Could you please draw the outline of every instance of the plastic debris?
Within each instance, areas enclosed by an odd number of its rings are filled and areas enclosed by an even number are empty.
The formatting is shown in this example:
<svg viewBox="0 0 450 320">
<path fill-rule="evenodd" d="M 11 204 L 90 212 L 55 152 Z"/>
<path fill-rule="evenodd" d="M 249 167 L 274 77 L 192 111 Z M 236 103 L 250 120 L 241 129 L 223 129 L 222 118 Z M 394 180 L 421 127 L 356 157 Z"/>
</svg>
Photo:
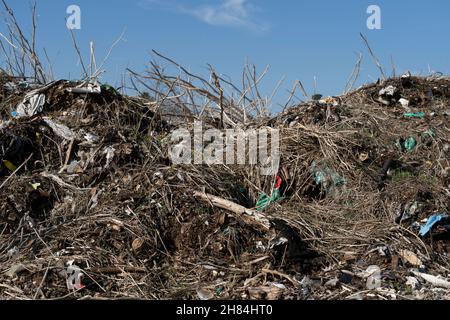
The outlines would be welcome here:
<svg viewBox="0 0 450 320">
<path fill-rule="evenodd" d="M 100 88 L 101 88 L 101 92 L 110 92 L 116 95 L 119 95 L 119 93 L 115 88 L 108 84 L 102 84 Z"/>
<path fill-rule="evenodd" d="M 441 221 L 448 218 L 448 215 L 446 214 L 436 214 L 438 215 L 433 215 L 429 217 L 426 224 L 422 226 L 421 226 L 419 234 L 423 237 L 427 235 L 434 227 L 436 225 Z"/>
<path fill-rule="evenodd" d="M 66 172 L 70 174 L 78 173 L 82 173 L 83 172 L 82 167 L 81 167 L 79 162 L 75 160 L 74 159 L 66 168 Z"/>
<path fill-rule="evenodd" d="M 391 85 L 387 87 L 380 90 L 379 95 L 382 96 L 394 96 L 397 91 L 397 88 Z"/>
<path fill-rule="evenodd" d="M 26 96 L 22 103 L 17 107 L 16 113 L 16 117 L 30 117 L 42 112 L 46 101 L 46 96 L 43 94 L 37 94 L 30 96 Z"/>
<path fill-rule="evenodd" d="M 426 139 L 427 138 L 435 138 L 436 136 L 436 130 L 433 128 L 431 128 L 429 129 L 423 133 L 422 134 L 422 138 Z"/>
<path fill-rule="evenodd" d="M 0 130 L 2 130 L 7 127 L 9 126 L 10 122 L 11 121 L 2 121 L 0 118 Z"/>
<path fill-rule="evenodd" d="M 411 88 L 413 84 L 411 77 L 412 76 L 410 72 L 408 72 L 404 74 L 401 76 L 401 78 L 403 88 Z"/>
<path fill-rule="evenodd" d="M 256 207 L 257 211 L 261 212 L 265 210 L 270 204 L 275 202 L 279 200 L 281 198 L 280 189 L 283 182 L 280 176 L 278 174 L 276 177 L 276 183 L 275 188 L 271 196 L 270 197 L 266 194 L 263 191 L 260 195 L 257 202 Z"/>
<path fill-rule="evenodd" d="M 409 276 L 405 278 L 407 279 L 406 283 L 406 286 L 411 288 L 413 290 L 418 289 L 420 284 L 419 285 L 419 281 L 414 277 Z"/>
<path fill-rule="evenodd" d="M 399 147 L 402 151 L 406 151 L 409 152 L 414 150 L 417 146 L 417 140 L 413 137 L 409 137 L 405 139 L 399 139 L 397 143 L 398 149 Z"/>
<path fill-rule="evenodd" d="M 421 118 L 425 117 L 425 113 L 423 112 L 419 112 L 415 113 L 405 113 L 404 116 L 408 118 Z"/>
<path fill-rule="evenodd" d="M 338 283 L 339 285 L 339 279 L 337 278 L 335 278 L 330 280 L 325 283 L 325 287 L 329 288 L 333 288 L 337 287 Z"/>
<path fill-rule="evenodd" d="M 8 277 L 13 278 L 17 276 L 19 274 L 27 270 L 25 266 L 22 264 L 17 264 L 15 265 L 14 265 L 4 274 L 8 276 Z"/>
<path fill-rule="evenodd" d="M 413 266 L 418 266 L 416 267 L 422 266 L 422 261 L 418 258 L 416 254 L 408 250 L 401 250 L 399 253 L 399 254 L 403 259 L 403 260 L 407 262 Z"/>
<path fill-rule="evenodd" d="M 409 110 L 410 101 L 406 99 L 402 98 L 399 101 L 399 102 L 402 106 L 404 108 L 408 110 Z"/>
<path fill-rule="evenodd" d="M 57 123 L 54 121 L 48 118 L 43 118 L 44 122 L 53 130 L 55 134 L 62 138 L 66 140 L 70 140 L 75 139 L 76 135 L 71 129 L 64 125 Z"/>
<path fill-rule="evenodd" d="M 3 163 L 6 168 L 11 172 L 13 172 L 18 168 L 15 165 L 8 160 L 3 160 Z"/>
<path fill-rule="evenodd" d="M 9 123 L 0 132 L 0 176 L 6 183 L 1 187 L 0 215 L 3 242 L 8 245 L 1 256 L 3 272 L 20 261 L 30 270 L 4 283 L 24 292 L 17 297 L 67 298 L 66 279 L 71 290 L 87 287 L 82 296 L 104 298 L 113 296 L 154 297 L 163 299 L 176 296 L 182 299 L 235 299 L 241 296 L 264 299 L 344 299 L 352 297 L 370 299 L 411 298 L 405 290 L 406 276 L 411 276 L 411 289 L 427 282 L 409 272 L 403 265 L 419 267 L 422 261 L 432 271 L 418 270 L 437 275 L 445 266 L 446 237 L 435 237 L 432 244 L 424 240 L 430 260 L 421 254 L 419 233 L 409 226 L 431 208 L 446 208 L 448 178 L 441 171 L 449 166 L 446 160 L 450 154 L 448 123 L 446 116 L 448 86 L 414 77 L 418 89 L 404 91 L 399 78 L 386 80 L 384 85 L 365 86 L 351 94 L 336 98 L 341 104 L 336 108 L 332 98 L 303 102 L 287 108 L 282 115 L 259 122 L 259 116 L 236 124 L 237 129 L 257 129 L 262 125 L 277 128 L 284 123 L 281 156 L 291 176 L 261 177 L 256 171 L 258 166 L 203 166 L 175 165 L 167 155 L 171 131 L 178 127 L 190 127 L 190 117 L 180 116 L 177 105 L 184 106 L 184 95 L 179 100 L 172 99 L 179 91 L 178 87 L 164 100 L 157 95 L 147 98 L 114 96 L 111 89 L 101 85 L 101 95 L 67 93 L 66 88 L 87 87 L 67 82 L 47 92 L 39 92 L 47 98 L 42 113 L 24 121 L 11 118 L 11 101 L 21 102 L 26 92 L 0 92 L 4 97 L 0 117 Z M 203 194 L 208 191 L 241 206 L 236 211 L 216 206 L 215 200 L 199 202 L 191 195 L 196 191 Z M 183 282 L 193 274 L 204 274 L 201 286 L 193 283 L 180 293 L 179 287 L 159 282 L 160 276 Z M 416 138 L 418 147 L 408 155 L 393 145 L 392 137 Z M 390 84 L 399 88 L 393 97 L 384 97 L 393 107 L 389 109 L 374 101 L 380 89 Z M 402 220 L 411 219 L 404 227 L 415 231 L 399 236 L 393 228 L 392 214 L 403 212 Z M 257 196 L 262 187 L 267 194 L 260 197 L 259 207 L 269 206 L 270 214 L 264 215 L 250 209 L 249 198 Z M 139 280 L 149 272 L 155 273 L 136 290 L 127 281 L 109 282 L 126 274 Z M 438 134 L 432 148 L 427 148 L 420 135 L 432 125 Z M 422 292 L 425 299 L 440 298 L 442 292 L 427 284 Z M 403 95 L 414 107 L 411 121 L 398 102 Z M 19 174 L 7 179 L 8 172 L 4 159 L 17 166 L 24 164 Z M 270 220 L 268 231 L 260 231 L 251 225 L 261 217 Z M 343 117 L 340 124 L 331 125 L 327 120 L 333 112 Z M 209 119 L 205 110 L 205 129 L 217 126 L 217 118 Z M 426 99 L 426 91 L 437 86 L 434 102 Z M 378 187 L 380 166 L 383 166 L 384 188 Z M 76 259 L 77 265 L 67 271 L 66 259 Z M 236 269 L 245 271 L 248 277 L 233 277 Z M 426 121 L 414 118 L 419 110 L 426 113 Z M 372 264 L 364 278 L 359 278 L 356 274 Z M 442 222 L 432 233 L 437 234 L 448 227 Z M 279 182 L 280 178 L 291 188 L 285 193 Z M 343 194 L 338 197 L 326 192 L 333 190 Z M 431 186 L 427 186 L 425 174 L 430 175 Z M 227 117 L 233 117 L 231 108 L 226 108 Z M 15 139 L 21 140 L 24 147 L 16 146 Z M 409 173 L 403 181 L 394 178 Z M 385 168 L 383 163 L 389 160 L 393 163 Z M 327 272 L 317 271 L 328 265 Z M 41 286 L 45 297 L 37 290 Z M 375 213 L 378 219 L 369 219 Z"/>
<path fill-rule="evenodd" d="M 318 166 L 316 162 L 314 161 L 311 167 L 311 171 L 314 176 L 315 183 L 323 188 L 327 192 L 332 192 L 335 188 L 343 185 L 346 183 L 345 179 L 335 172 L 328 167 L 322 167 Z"/>
<path fill-rule="evenodd" d="M 444 279 L 428 274 L 416 271 L 413 271 L 414 275 L 420 277 L 429 283 L 436 287 L 450 289 L 450 282 Z"/>
<path fill-rule="evenodd" d="M 391 255 L 389 247 L 385 246 L 381 246 L 377 248 L 377 250 L 380 256 L 385 257 L 387 257 Z"/>
<path fill-rule="evenodd" d="M 84 138 L 87 142 L 92 144 L 97 142 L 101 139 L 96 135 L 91 133 L 88 133 L 84 135 Z"/>
<path fill-rule="evenodd" d="M 90 83 L 85 87 L 69 88 L 68 87 L 67 92 L 78 94 L 89 94 L 93 93 L 96 94 L 100 94 L 102 91 L 101 86 L 97 83 Z"/>
<path fill-rule="evenodd" d="M 208 290 L 204 289 L 199 289 L 201 290 L 197 290 L 197 295 L 200 300 L 205 301 L 212 300 L 214 297 L 214 293 Z"/>
<path fill-rule="evenodd" d="M 327 98 L 319 100 L 319 103 L 325 105 L 331 105 L 335 107 L 339 105 L 339 101 L 336 98 L 332 97 L 327 97 Z"/>
<path fill-rule="evenodd" d="M 67 272 L 67 278 L 66 282 L 68 290 L 70 290 L 70 291 L 83 289 L 85 287 L 81 282 L 83 275 L 82 270 L 77 266 L 73 264 L 70 264 L 67 269 L 66 274 Z"/>
<path fill-rule="evenodd" d="M 22 90 L 29 89 L 35 89 L 39 87 L 40 85 L 38 84 L 30 83 L 26 81 L 22 81 L 17 83 L 11 82 L 9 82 L 5 83 L 3 87 L 7 90 L 10 91 Z"/>
<path fill-rule="evenodd" d="M 272 249 L 280 246 L 285 244 L 289 242 L 289 240 L 284 237 L 279 237 L 270 241 L 269 248 L 270 249 Z"/>
<path fill-rule="evenodd" d="M 399 215 L 396 219 L 395 222 L 397 223 L 401 223 L 405 221 L 407 221 L 414 217 L 419 207 L 419 203 L 416 201 L 409 203 L 405 206 L 403 211 L 401 211 Z"/>
<path fill-rule="evenodd" d="M 381 287 L 381 270 L 378 266 L 374 265 L 370 266 L 369 266 L 365 272 L 365 275 L 367 275 L 367 279 L 366 286 L 368 290 L 374 290 Z"/>
<path fill-rule="evenodd" d="M 44 93 L 53 87 L 58 85 L 64 82 L 63 80 L 57 80 L 59 81 L 54 81 L 44 86 L 40 86 L 40 87 L 27 93 L 24 98 L 22 102 L 18 106 L 16 111 L 12 112 L 12 116 L 20 118 L 25 117 L 31 117 L 35 115 L 44 111 L 44 106 L 46 102 L 46 97 Z"/>
<path fill-rule="evenodd" d="M 104 154 L 106 155 L 106 163 L 105 168 L 108 168 L 114 158 L 116 150 L 111 146 L 105 149 L 103 153 Z"/>
<path fill-rule="evenodd" d="M 31 185 L 34 190 L 38 190 L 38 188 L 42 185 L 39 183 L 33 183 L 35 184 L 31 184 Z"/>
</svg>

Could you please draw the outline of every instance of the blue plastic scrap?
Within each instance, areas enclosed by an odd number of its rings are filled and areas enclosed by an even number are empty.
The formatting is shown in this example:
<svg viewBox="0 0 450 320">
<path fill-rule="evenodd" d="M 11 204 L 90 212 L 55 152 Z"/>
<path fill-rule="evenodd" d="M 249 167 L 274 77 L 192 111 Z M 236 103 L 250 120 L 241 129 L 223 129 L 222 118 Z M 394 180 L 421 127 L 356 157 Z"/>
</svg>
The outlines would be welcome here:
<svg viewBox="0 0 450 320">
<path fill-rule="evenodd" d="M 433 215 L 429 217 L 427 222 L 426 224 L 421 226 L 420 232 L 420 236 L 424 237 L 425 236 L 432 230 L 435 225 L 444 219 L 447 219 L 449 215 L 445 214 L 439 214 L 437 215 Z"/>
</svg>

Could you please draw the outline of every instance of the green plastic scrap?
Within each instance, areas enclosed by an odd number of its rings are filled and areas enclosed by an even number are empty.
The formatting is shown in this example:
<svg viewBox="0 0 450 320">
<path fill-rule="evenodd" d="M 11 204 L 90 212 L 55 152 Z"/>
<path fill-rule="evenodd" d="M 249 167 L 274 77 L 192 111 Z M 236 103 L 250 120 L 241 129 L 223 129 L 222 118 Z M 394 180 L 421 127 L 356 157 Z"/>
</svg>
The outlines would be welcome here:
<svg viewBox="0 0 450 320">
<path fill-rule="evenodd" d="M 405 113 L 404 116 L 408 118 L 423 118 L 425 117 L 425 113 L 423 112 L 419 112 L 415 113 Z"/>
<path fill-rule="evenodd" d="M 412 137 L 408 137 L 404 142 L 403 144 L 403 148 L 407 151 L 411 151 L 415 149 L 417 145 L 417 141 L 416 139 Z"/>
<path fill-rule="evenodd" d="M 119 95 L 118 91 L 115 88 L 108 84 L 102 84 L 101 86 L 101 90 L 104 91 L 109 91 L 116 95 Z"/>
<path fill-rule="evenodd" d="M 30 86 L 28 82 L 24 81 L 23 81 L 18 84 L 19 88 L 24 89 L 28 89 Z"/>
<path fill-rule="evenodd" d="M 280 195 L 280 191 L 277 189 L 275 189 L 272 195 L 273 196 L 268 196 L 266 193 L 262 192 L 259 197 L 256 206 L 257 211 L 260 212 L 264 211 L 270 204 L 275 202 L 279 200 L 281 198 Z"/>
<path fill-rule="evenodd" d="M 430 138 L 435 138 L 436 136 L 436 130 L 433 128 L 431 128 L 429 129 L 422 134 L 422 137 L 425 138 L 432 137 Z"/>
<path fill-rule="evenodd" d="M 327 192 L 332 191 L 333 187 L 338 187 L 344 185 L 346 182 L 344 178 L 343 178 L 338 174 L 329 168 L 328 167 L 322 168 L 319 169 L 316 162 L 313 162 L 311 169 L 311 170 L 314 175 L 315 183 L 318 185 L 320 185 L 325 188 Z"/>
</svg>

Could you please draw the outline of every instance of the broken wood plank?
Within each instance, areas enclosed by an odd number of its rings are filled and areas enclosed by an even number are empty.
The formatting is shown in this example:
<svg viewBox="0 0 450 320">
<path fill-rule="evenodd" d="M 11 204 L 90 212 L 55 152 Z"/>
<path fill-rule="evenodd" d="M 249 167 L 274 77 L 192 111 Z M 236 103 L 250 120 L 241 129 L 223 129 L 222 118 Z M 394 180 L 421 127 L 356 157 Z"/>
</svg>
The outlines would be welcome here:
<svg viewBox="0 0 450 320">
<path fill-rule="evenodd" d="M 219 208 L 224 209 L 235 215 L 237 218 L 242 220 L 246 223 L 265 230 L 270 230 L 271 226 L 270 220 L 263 214 L 256 211 L 256 210 L 245 208 L 245 207 L 228 200 L 219 197 L 204 193 L 200 192 L 194 192 L 194 197 L 203 201 L 208 202 L 214 206 Z"/>
</svg>

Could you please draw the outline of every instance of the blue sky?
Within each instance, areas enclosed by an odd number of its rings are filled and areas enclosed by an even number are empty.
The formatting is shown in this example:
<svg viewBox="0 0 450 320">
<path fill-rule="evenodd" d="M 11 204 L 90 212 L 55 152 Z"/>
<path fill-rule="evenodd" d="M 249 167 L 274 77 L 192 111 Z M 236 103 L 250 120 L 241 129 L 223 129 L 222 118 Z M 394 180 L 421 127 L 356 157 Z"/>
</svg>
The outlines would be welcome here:
<svg viewBox="0 0 450 320">
<path fill-rule="evenodd" d="M 38 12 L 38 45 L 47 49 L 57 77 L 75 79 L 81 75 L 81 69 L 65 24 L 67 6 L 74 4 L 81 7 L 81 30 L 74 31 L 82 50 L 87 59 L 90 40 L 95 42 L 98 62 L 103 59 L 112 44 L 125 29 L 124 39 L 115 48 L 105 66 L 107 73 L 103 76 L 103 80 L 118 86 L 126 67 L 139 71 L 143 71 L 151 58 L 150 51 L 154 49 L 176 60 L 196 73 L 207 75 L 206 63 L 210 63 L 222 74 L 230 77 L 240 84 L 242 68 L 247 59 L 262 71 L 266 65 L 270 65 L 269 73 L 262 85 L 262 89 L 268 96 L 282 77 L 286 77 L 281 89 L 274 100 L 274 111 L 277 103 L 284 103 L 295 80 L 300 79 L 308 91 L 312 91 L 315 76 L 319 92 L 328 95 L 341 94 L 360 51 L 364 56 L 359 84 L 376 80 L 379 74 L 359 36 L 360 31 L 366 35 L 388 74 L 391 69 L 391 55 L 399 72 L 410 70 L 414 73 L 428 74 L 430 70 L 449 74 L 450 43 L 448 37 L 450 30 L 450 0 L 411 1 L 401 0 L 345 0 L 340 1 L 322 0 L 309 1 L 203 0 L 95 0 L 37 0 Z M 9 0 L 25 30 L 30 30 L 30 17 L 31 0 Z M 382 30 L 369 30 L 366 25 L 368 5 L 378 5 L 381 9 Z"/>
</svg>

